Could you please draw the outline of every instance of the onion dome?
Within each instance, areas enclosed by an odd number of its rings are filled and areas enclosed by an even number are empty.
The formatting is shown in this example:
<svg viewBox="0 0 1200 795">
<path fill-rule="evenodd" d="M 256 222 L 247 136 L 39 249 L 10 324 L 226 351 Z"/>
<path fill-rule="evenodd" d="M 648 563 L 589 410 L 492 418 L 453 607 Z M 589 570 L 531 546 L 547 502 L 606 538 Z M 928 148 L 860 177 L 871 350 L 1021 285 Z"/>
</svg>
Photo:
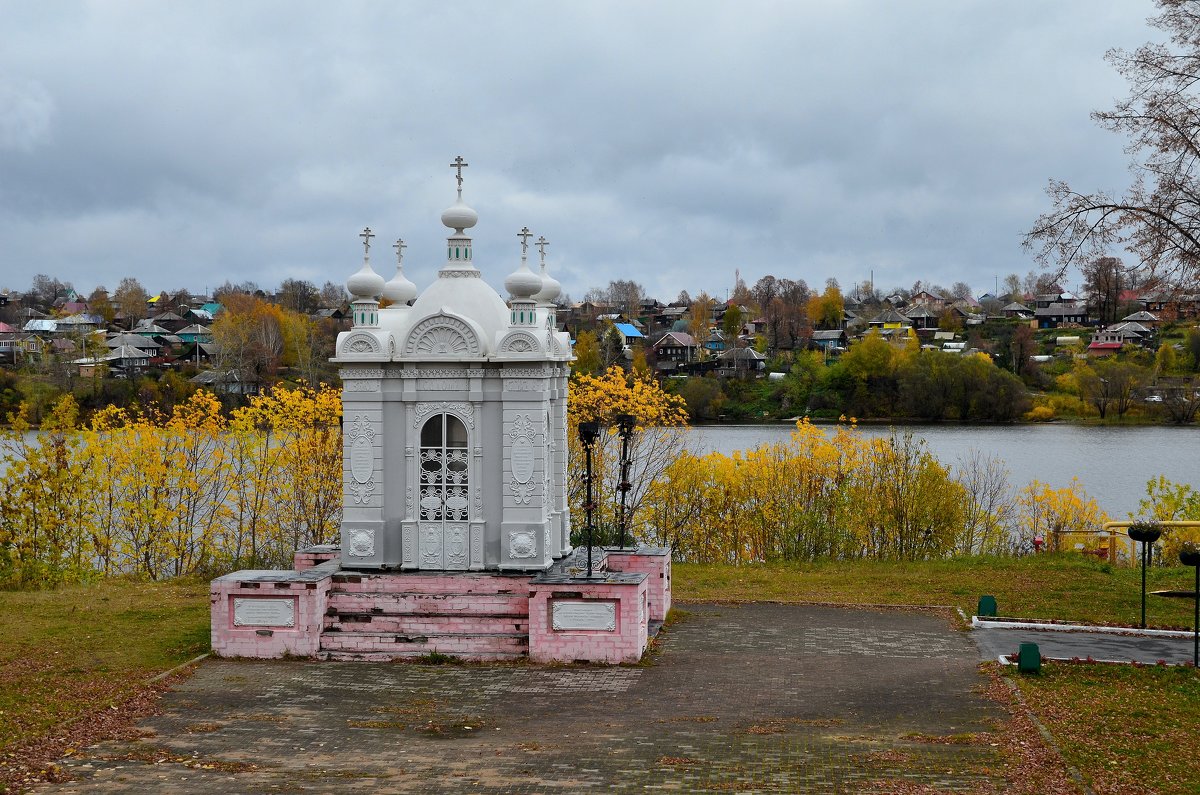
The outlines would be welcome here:
<svg viewBox="0 0 1200 795">
<path fill-rule="evenodd" d="M 547 273 L 545 258 L 545 247 L 550 244 L 543 236 L 538 238 L 537 245 L 539 250 L 541 270 L 540 276 L 542 283 L 542 288 L 533 296 L 539 303 L 550 304 L 561 294 L 561 284 Z"/>
<path fill-rule="evenodd" d="M 459 155 L 451 165 L 457 172 L 457 199 L 455 204 L 443 211 L 441 218 L 442 222 L 445 226 L 454 230 L 457 234 L 461 235 L 465 229 L 473 228 L 479 219 L 476 212 L 462 201 L 462 168 L 469 166 Z"/>
<path fill-rule="evenodd" d="M 383 278 L 371 268 L 369 258 L 370 238 L 375 236 L 368 226 L 360 235 L 364 241 L 364 261 L 362 267 L 348 279 L 345 286 L 350 295 L 355 299 L 376 299 L 383 291 L 385 282 Z"/>
<path fill-rule="evenodd" d="M 461 234 L 466 229 L 472 228 L 478 222 L 478 213 L 463 202 L 460 196 L 456 203 L 442 212 L 441 219 L 443 224 Z"/>
<path fill-rule="evenodd" d="M 517 234 L 522 240 L 522 252 L 520 266 L 505 279 L 504 285 L 506 289 L 514 299 L 530 299 L 543 288 L 542 279 L 528 267 L 527 259 L 528 239 L 532 234 L 526 226 Z"/>
<path fill-rule="evenodd" d="M 417 286 L 404 275 L 402 263 L 403 259 L 403 251 L 407 246 L 402 239 L 398 239 L 393 246 L 397 252 L 397 266 L 395 274 L 382 288 L 382 296 L 396 305 L 406 305 L 417 297 Z"/>
</svg>

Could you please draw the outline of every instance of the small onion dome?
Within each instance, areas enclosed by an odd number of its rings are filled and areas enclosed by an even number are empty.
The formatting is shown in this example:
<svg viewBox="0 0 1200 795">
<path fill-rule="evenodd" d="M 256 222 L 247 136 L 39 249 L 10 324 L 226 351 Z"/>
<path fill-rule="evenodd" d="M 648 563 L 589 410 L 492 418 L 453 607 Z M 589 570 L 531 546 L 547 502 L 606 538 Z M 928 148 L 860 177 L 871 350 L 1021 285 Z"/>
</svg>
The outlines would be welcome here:
<svg viewBox="0 0 1200 795">
<path fill-rule="evenodd" d="M 543 288 L 542 279 L 529 268 L 523 257 L 520 267 L 505 279 L 504 286 L 513 298 L 520 299 L 530 299 Z"/>
<path fill-rule="evenodd" d="M 418 295 L 416 285 L 404 275 L 402 267 L 398 266 L 395 275 L 382 288 L 382 296 L 397 305 L 406 305 Z"/>
<path fill-rule="evenodd" d="M 561 284 L 547 273 L 543 262 L 540 276 L 542 284 L 541 290 L 534 295 L 535 300 L 542 303 L 552 303 L 561 294 Z"/>
<path fill-rule="evenodd" d="M 363 266 L 346 281 L 346 289 L 354 299 L 375 299 L 383 292 L 385 285 L 384 279 L 372 269 L 368 262 L 364 262 Z"/>
<path fill-rule="evenodd" d="M 475 226 L 478 220 L 478 213 L 463 202 L 460 196 L 456 203 L 442 212 L 441 220 L 444 225 L 460 233 L 464 230 Z"/>
</svg>

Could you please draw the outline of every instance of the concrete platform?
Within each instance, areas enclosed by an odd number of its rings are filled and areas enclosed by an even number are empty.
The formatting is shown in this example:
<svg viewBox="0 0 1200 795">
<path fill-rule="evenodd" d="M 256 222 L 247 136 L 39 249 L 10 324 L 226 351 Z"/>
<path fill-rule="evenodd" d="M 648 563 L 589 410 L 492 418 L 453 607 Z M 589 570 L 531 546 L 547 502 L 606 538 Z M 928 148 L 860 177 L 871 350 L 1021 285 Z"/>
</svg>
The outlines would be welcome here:
<svg viewBox="0 0 1200 795">
<path fill-rule="evenodd" d="M 968 634 L 953 629 L 945 617 L 929 613 L 760 604 L 741 606 L 684 605 L 685 617 L 666 628 L 648 665 L 615 667 L 482 664 L 453 666 L 289 661 L 208 660 L 165 697 L 162 714 L 144 721 L 145 740 L 94 746 L 61 763 L 78 781 L 41 788 L 54 793 L 399 792 L 441 793 L 712 792 L 895 792 L 903 784 L 950 792 L 997 786 L 998 751 L 988 746 L 919 742 L 921 735 L 954 735 L 991 730 L 1002 711 L 979 693 L 978 652 Z"/>
</svg>

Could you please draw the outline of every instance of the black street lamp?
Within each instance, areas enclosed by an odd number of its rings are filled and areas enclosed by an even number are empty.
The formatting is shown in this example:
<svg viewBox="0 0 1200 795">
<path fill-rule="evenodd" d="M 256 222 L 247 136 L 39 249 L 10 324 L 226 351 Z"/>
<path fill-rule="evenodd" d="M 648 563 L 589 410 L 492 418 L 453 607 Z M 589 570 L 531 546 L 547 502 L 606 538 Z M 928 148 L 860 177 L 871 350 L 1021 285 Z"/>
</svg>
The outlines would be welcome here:
<svg viewBox="0 0 1200 795">
<path fill-rule="evenodd" d="M 1200 549 L 1192 547 L 1183 549 L 1180 553 L 1180 560 L 1183 565 L 1190 566 L 1195 569 L 1195 589 L 1192 595 L 1194 602 L 1194 641 L 1193 664 L 1194 668 L 1200 668 Z"/>
<path fill-rule="evenodd" d="M 631 488 L 629 477 L 631 440 L 636 424 L 636 417 L 629 414 L 621 414 L 616 417 L 622 444 L 620 464 L 620 479 L 617 487 L 620 494 L 620 518 L 619 523 L 620 529 L 619 548 L 624 549 L 627 524 L 627 495 Z"/>
<path fill-rule="evenodd" d="M 1129 526 L 1127 533 L 1129 538 L 1142 544 L 1141 569 L 1141 628 L 1146 628 L 1146 588 L 1147 566 L 1152 553 L 1152 546 L 1160 537 L 1162 533 L 1162 526 L 1155 522 L 1138 522 Z"/>
<path fill-rule="evenodd" d="M 586 500 L 584 506 L 586 514 L 587 548 L 587 576 L 590 580 L 593 576 L 592 552 L 594 531 L 593 514 L 594 510 L 593 483 L 593 450 L 600 433 L 600 424 L 596 422 L 584 422 L 579 424 L 579 436 L 585 452 L 585 472 Z"/>
</svg>

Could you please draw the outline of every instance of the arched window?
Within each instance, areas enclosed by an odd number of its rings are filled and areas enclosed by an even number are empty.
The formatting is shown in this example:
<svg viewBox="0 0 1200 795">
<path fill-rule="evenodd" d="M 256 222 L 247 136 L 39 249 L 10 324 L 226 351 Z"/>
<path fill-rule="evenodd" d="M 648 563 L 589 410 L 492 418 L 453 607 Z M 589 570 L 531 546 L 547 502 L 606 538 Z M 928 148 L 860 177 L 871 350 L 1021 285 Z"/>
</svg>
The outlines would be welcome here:
<svg viewBox="0 0 1200 795">
<path fill-rule="evenodd" d="M 451 414 L 440 414 L 429 418 L 421 428 L 420 479 L 420 521 L 467 521 L 468 506 L 468 436 L 466 427 L 461 420 Z"/>
</svg>

